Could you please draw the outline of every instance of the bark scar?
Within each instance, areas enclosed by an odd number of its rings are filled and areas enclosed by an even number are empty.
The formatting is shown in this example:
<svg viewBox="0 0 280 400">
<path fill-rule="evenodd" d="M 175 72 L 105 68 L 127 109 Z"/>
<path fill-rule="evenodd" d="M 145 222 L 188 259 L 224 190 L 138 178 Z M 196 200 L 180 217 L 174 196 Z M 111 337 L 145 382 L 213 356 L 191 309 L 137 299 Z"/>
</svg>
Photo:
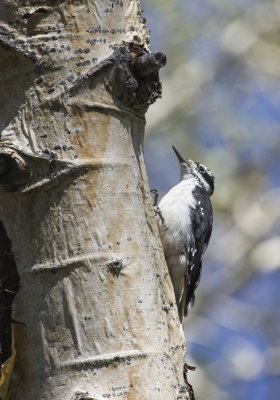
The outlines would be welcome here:
<svg viewBox="0 0 280 400">
<path fill-rule="evenodd" d="M 115 100 L 125 104 L 141 112 L 146 112 L 148 106 L 156 101 L 156 99 L 161 97 L 161 84 L 159 80 L 159 69 L 165 65 L 166 61 L 166 56 L 162 53 L 149 53 L 141 46 L 131 43 L 124 43 L 124 46 L 116 48 L 111 58 L 113 66 L 109 80 L 110 89 Z"/>
<path fill-rule="evenodd" d="M 57 159 L 49 152 L 34 153 L 26 151 L 18 146 L 11 143 L 0 143 L 0 192 L 14 192 L 19 191 L 26 192 L 41 188 L 43 186 L 59 185 L 64 179 L 74 180 L 78 176 L 84 174 L 89 167 L 78 162 L 72 162 L 67 160 Z"/>
<path fill-rule="evenodd" d="M 29 169 L 28 165 L 24 159 L 19 153 L 10 147 L 3 146 L 0 149 L 0 185 L 4 186 L 10 191 L 14 191 L 16 188 L 16 186 L 21 184 L 27 180 L 29 176 Z"/>
</svg>

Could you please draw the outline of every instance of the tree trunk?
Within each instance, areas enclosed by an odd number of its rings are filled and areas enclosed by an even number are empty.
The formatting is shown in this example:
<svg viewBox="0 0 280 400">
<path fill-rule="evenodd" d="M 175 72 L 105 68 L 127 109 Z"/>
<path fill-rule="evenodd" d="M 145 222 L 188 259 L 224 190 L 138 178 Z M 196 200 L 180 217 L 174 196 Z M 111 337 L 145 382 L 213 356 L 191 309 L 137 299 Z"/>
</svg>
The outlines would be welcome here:
<svg viewBox="0 0 280 400">
<path fill-rule="evenodd" d="M 0 110 L 1 141 L 0 146 L 0 226 L 1 330 L 3 338 L 1 345 L 1 362 L 11 356 L 10 311 L 13 300 L 13 326 L 16 361 L 10 389 L 11 400 L 92 400 L 108 398 L 129 399 L 186 399 L 187 395 L 183 380 L 184 336 L 178 317 L 171 283 L 164 260 L 150 199 L 143 159 L 144 114 L 148 106 L 159 95 L 160 87 L 155 70 L 164 61 L 159 54 L 148 56 L 142 45 L 147 44 L 148 36 L 142 22 L 139 2 L 135 0 L 114 1 L 98 0 L 57 1 L 49 0 L 3 0 L 0 5 Z M 1 379 L 0 397 L 5 398 L 5 385 Z"/>
</svg>

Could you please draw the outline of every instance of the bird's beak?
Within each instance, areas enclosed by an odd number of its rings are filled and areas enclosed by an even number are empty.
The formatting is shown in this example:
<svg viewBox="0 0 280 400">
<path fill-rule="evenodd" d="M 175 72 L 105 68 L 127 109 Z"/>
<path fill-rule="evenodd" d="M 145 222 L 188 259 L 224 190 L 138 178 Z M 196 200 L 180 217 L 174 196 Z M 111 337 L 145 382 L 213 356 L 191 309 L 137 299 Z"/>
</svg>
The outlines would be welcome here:
<svg viewBox="0 0 280 400">
<path fill-rule="evenodd" d="M 188 160 L 183 157 L 173 145 L 172 147 L 180 163 L 186 163 L 188 166 L 189 164 Z"/>
</svg>

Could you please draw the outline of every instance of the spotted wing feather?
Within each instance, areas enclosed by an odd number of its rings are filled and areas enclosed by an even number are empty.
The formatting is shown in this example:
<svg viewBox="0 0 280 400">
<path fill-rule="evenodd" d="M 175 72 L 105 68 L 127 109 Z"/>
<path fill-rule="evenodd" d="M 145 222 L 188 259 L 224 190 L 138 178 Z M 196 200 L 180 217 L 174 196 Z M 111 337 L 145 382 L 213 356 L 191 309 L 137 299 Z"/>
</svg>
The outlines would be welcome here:
<svg viewBox="0 0 280 400">
<path fill-rule="evenodd" d="M 195 195 L 198 200 L 196 207 L 192 209 L 191 218 L 191 230 L 192 234 L 186 250 L 187 258 L 187 265 L 186 284 L 187 288 L 185 300 L 185 313 L 187 314 L 188 305 L 192 306 L 195 300 L 195 291 L 199 283 L 201 274 L 203 256 L 207 248 L 211 235 L 212 231 L 213 215 L 211 202 L 209 197 L 205 195 L 204 189 L 196 186 Z"/>
</svg>

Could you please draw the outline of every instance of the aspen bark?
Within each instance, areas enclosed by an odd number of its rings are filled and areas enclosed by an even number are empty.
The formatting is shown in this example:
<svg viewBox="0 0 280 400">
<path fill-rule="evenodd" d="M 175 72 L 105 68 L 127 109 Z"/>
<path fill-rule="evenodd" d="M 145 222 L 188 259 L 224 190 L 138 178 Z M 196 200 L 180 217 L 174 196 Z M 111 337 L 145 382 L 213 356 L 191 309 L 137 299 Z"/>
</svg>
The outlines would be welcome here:
<svg viewBox="0 0 280 400">
<path fill-rule="evenodd" d="M 130 399 L 187 399 L 187 391 L 183 380 L 184 336 L 178 317 L 172 286 L 164 260 L 149 193 L 143 158 L 143 141 L 146 108 L 159 95 L 160 87 L 153 65 L 161 62 L 161 55 L 157 54 L 151 59 L 145 48 L 148 44 L 148 35 L 141 18 L 140 3 L 135 0 L 80 0 L 74 1 L 52 0 L 5 0 L 0 3 L 0 132 L 0 220 L 1 256 L 0 275 L 3 290 L 13 301 L 13 319 L 19 323 L 12 323 L 16 358 L 10 389 L 11 400 L 97 400 L 107 398 Z M 13 286 L 3 286 L 4 276 L 12 278 Z M 4 339 L 5 357 L 9 355 L 9 340 Z"/>
</svg>

